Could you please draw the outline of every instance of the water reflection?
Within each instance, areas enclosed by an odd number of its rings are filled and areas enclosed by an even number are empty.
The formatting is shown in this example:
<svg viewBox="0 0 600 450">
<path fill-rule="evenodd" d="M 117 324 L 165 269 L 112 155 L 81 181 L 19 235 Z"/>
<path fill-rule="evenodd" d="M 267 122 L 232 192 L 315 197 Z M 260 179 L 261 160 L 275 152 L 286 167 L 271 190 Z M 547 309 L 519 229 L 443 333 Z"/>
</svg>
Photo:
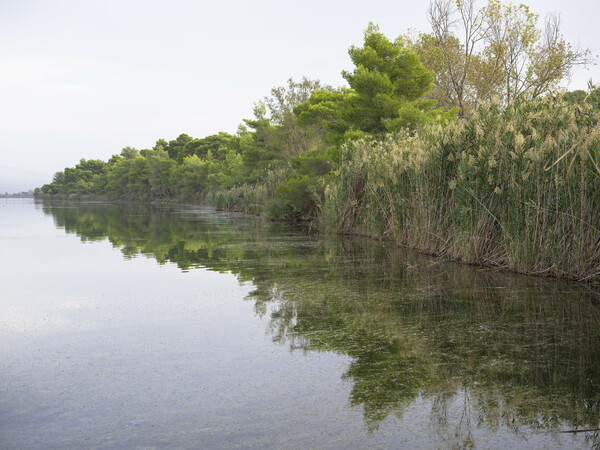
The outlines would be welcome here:
<svg viewBox="0 0 600 450">
<path fill-rule="evenodd" d="M 57 225 L 87 241 L 107 239 L 129 259 L 144 254 L 162 264 L 173 263 L 185 271 L 198 267 L 235 274 L 241 281 L 251 281 L 256 288 L 249 297 L 259 315 L 270 314 L 270 332 L 274 341 L 302 351 L 332 351 L 353 358 L 343 377 L 353 383 L 349 404 L 362 408 L 366 426 L 374 432 L 390 414 L 401 418 L 408 406 L 427 401 L 431 431 L 452 445 L 467 446 L 474 443 L 474 430 L 550 431 L 599 428 L 600 407 L 600 293 L 595 287 L 527 277 L 456 265 L 362 239 L 318 239 L 289 226 L 235 214 L 216 214 L 209 210 L 160 206 L 127 208 L 111 205 L 94 205 L 71 207 L 44 205 L 45 214 L 51 215 Z M 587 433 L 591 443 L 598 445 L 598 433 Z"/>
</svg>

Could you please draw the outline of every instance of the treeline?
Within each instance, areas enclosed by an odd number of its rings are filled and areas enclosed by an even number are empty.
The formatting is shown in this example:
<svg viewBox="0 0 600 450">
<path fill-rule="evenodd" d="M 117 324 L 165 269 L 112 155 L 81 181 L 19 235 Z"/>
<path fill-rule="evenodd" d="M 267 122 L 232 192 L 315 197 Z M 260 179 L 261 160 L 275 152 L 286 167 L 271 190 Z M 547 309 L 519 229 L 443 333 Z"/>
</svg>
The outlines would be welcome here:
<svg viewBox="0 0 600 450">
<path fill-rule="evenodd" d="M 428 11 L 432 32 L 389 40 L 371 23 L 365 31 L 363 46 L 348 49 L 355 70 L 342 73 L 349 87 L 334 88 L 306 78 L 272 90 L 270 95 L 255 104 L 253 119 L 245 119 L 234 136 L 225 132 L 199 139 L 183 134 L 171 141 L 160 139 L 152 149 L 138 150 L 128 147 L 108 161 L 86 160 L 55 175 L 52 182 L 35 191 L 38 196 L 136 201 L 172 200 L 210 203 L 222 209 L 238 210 L 280 219 L 313 220 L 329 230 L 391 238 L 404 245 L 474 263 L 491 264 L 522 271 L 584 279 L 600 278 L 600 90 L 590 84 L 589 90 L 558 94 L 555 88 L 575 65 L 590 62 L 590 51 L 574 48 L 561 37 L 558 19 L 548 18 L 543 29 L 537 28 L 537 16 L 524 5 L 506 5 L 494 0 L 478 10 L 473 1 L 457 2 L 433 0 Z"/>
<path fill-rule="evenodd" d="M 22 192 L 15 193 L 11 193 L 5 192 L 4 194 L 0 194 L 0 198 L 32 198 L 33 196 L 33 192 L 29 191 L 31 192 L 22 191 Z"/>
<path fill-rule="evenodd" d="M 404 40 L 390 41 L 371 23 L 365 33 L 365 47 L 352 47 L 349 53 L 357 69 L 343 74 L 351 88 L 333 88 L 303 77 L 299 83 L 290 79 L 287 86 L 272 89 L 271 95 L 255 104 L 254 118 L 245 120 L 234 136 L 224 132 L 197 140 L 184 134 L 171 141 L 160 139 L 153 148 L 141 150 L 128 147 L 107 162 L 96 160 L 81 160 L 78 165 L 55 174 L 53 181 L 39 189 L 38 195 L 77 197 L 93 195 L 115 200 L 144 201 L 166 199 L 185 201 L 202 201 L 211 195 L 236 188 L 234 201 L 229 208 L 254 206 L 255 210 L 276 218 L 314 219 L 322 202 L 328 174 L 339 165 L 342 147 L 346 142 L 368 136 L 378 136 L 405 128 L 415 130 L 425 122 L 445 123 L 455 119 L 457 109 L 444 110 L 436 107 L 436 101 L 423 99 L 433 85 L 434 75 L 421 64 L 417 55 L 408 49 Z M 258 202 L 249 203 L 243 195 L 257 189 L 262 190 Z"/>
<path fill-rule="evenodd" d="M 334 102 L 346 94 L 323 86 L 319 82 L 305 79 L 297 83 L 290 79 L 286 88 L 273 89 L 271 96 L 257 103 L 254 109 L 254 118 L 245 120 L 235 135 L 223 132 L 199 139 L 183 134 L 171 141 L 159 139 L 153 148 L 140 150 L 128 146 L 107 161 L 82 159 L 76 166 L 56 173 L 52 181 L 35 191 L 37 195 L 73 198 L 101 198 L 139 202 L 169 199 L 194 202 L 202 201 L 209 192 L 244 186 L 256 186 L 274 178 L 276 186 L 286 185 L 291 192 L 299 183 L 312 190 L 321 182 L 320 178 L 334 167 L 329 149 L 330 145 L 324 125 L 311 117 L 301 122 L 293 108 L 309 101 L 313 92 L 332 97 Z"/>
</svg>

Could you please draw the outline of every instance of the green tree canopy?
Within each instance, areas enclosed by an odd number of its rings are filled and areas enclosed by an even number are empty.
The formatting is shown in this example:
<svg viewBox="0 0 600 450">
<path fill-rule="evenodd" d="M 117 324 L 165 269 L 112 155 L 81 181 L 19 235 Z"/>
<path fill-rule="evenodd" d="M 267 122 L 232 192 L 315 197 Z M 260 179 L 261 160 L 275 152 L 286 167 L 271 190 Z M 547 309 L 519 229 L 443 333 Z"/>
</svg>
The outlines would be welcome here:
<svg viewBox="0 0 600 450">
<path fill-rule="evenodd" d="M 364 47 L 352 46 L 349 50 L 350 56 L 356 67 L 353 72 L 344 71 L 342 74 L 355 94 L 349 98 L 349 107 L 346 111 L 346 120 L 357 129 L 368 133 L 377 134 L 407 126 L 412 128 L 418 124 L 413 121 L 422 119 L 414 112 L 431 113 L 436 102 L 422 102 L 418 101 L 433 87 L 433 74 L 421 64 L 418 56 L 406 46 L 403 37 L 398 37 L 393 43 L 381 33 L 375 24 L 370 23 L 364 33 Z"/>
</svg>

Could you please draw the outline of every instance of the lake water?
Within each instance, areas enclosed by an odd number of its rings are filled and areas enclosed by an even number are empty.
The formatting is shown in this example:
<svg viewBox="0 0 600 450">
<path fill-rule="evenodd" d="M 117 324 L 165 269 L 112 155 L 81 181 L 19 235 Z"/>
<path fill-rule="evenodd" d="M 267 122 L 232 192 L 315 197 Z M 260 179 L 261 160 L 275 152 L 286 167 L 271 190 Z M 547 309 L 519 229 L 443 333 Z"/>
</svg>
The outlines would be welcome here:
<svg viewBox="0 0 600 450">
<path fill-rule="evenodd" d="M 205 208 L 176 206 L 44 205 L 28 200 L 0 199 L 0 448 L 452 448 L 588 448 L 600 446 L 598 431 L 563 433 L 570 430 L 597 429 L 600 421 L 600 292 L 597 287 L 498 272 L 441 261 L 370 240 L 325 238 L 292 226 Z"/>
</svg>

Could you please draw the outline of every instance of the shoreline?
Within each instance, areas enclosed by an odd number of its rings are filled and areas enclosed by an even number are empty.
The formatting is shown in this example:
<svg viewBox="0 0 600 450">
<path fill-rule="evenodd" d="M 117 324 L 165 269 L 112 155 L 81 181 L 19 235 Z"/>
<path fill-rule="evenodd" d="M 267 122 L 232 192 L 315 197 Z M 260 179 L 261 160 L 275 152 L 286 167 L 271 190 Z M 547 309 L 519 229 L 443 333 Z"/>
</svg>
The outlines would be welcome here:
<svg viewBox="0 0 600 450">
<path fill-rule="evenodd" d="M 417 246 L 405 245 L 388 236 L 364 233 L 357 231 L 345 231 L 336 233 L 322 229 L 318 224 L 318 219 L 310 222 L 310 228 L 325 236 L 334 234 L 342 238 L 347 237 L 357 237 L 369 239 L 384 243 L 390 243 L 399 248 L 407 249 L 439 260 L 450 261 L 458 264 L 475 267 L 487 270 L 525 275 L 533 277 L 569 281 L 591 286 L 600 286 L 600 273 L 583 279 L 573 275 L 565 274 L 559 275 L 552 273 L 520 271 L 512 268 L 507 265 L 496 262 L 470 261 L 464 261 L 460 257 L 456 258 L 447 253 L 431 251 Z M 81 199 L 70 198 L 34 197 L 35 202 L 50 202 L 84 204 L 102 204 L 142 206 L 168 205 L 179 206 L 198 206 L 213 207 L 217 211 L 244 214 L 250 216 L 265 217 L 261 214 L 252 214 L 242 210 L 218 208 L 210 203 L 195 203 L 170 199 L 145 202 L 122 200 L 112 200 L 105 198 L 89 198 Z M 292 224 L 299 223 L 289 219 L 276 219 L 264 218 L 273 221 L 286 222 Z"/>
</svg>

